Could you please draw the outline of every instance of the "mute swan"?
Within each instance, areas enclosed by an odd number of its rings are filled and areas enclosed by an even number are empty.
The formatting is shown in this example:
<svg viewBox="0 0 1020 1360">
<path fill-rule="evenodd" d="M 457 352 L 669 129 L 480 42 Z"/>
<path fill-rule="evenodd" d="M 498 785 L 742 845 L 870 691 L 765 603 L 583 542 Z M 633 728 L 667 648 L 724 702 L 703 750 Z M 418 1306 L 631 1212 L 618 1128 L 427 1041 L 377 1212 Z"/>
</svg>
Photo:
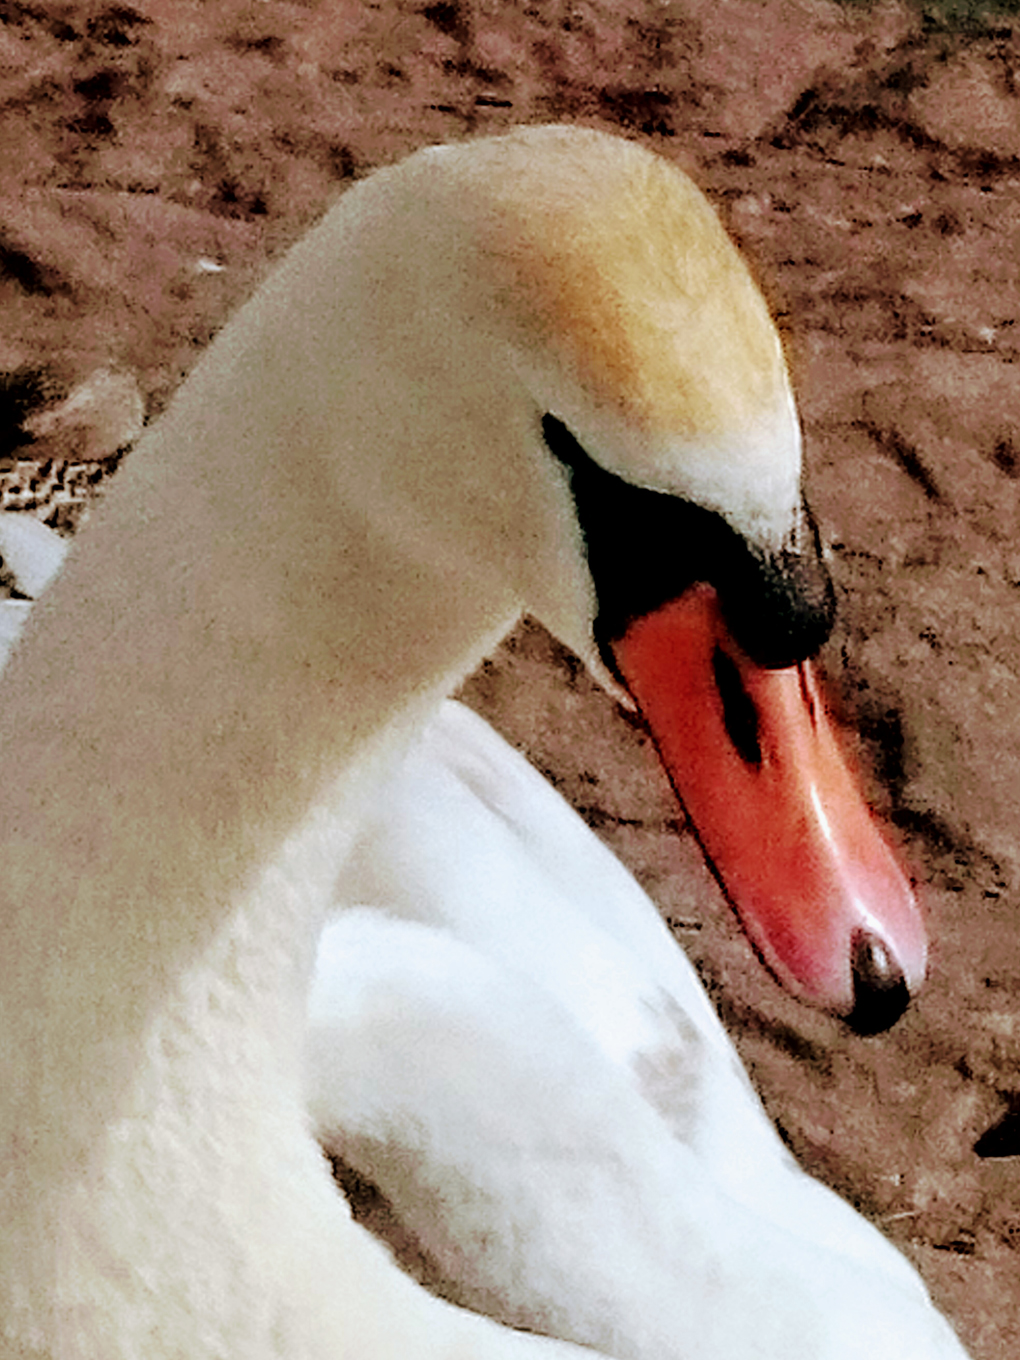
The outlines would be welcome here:
<svg viewBox="0 0 1020 1360">
<path fill-rule="evenodd" d="M 350 192 L 216 341 L 160 424 L 142 441 L 10 659 L 0 731 L 5 800 L 3 916 L 8 960 L 2 985 L 0 1314 L 8 1354 L 326 1356 L 574 1354 L 569 1346 L 522 1336 L 436 1301 L 408 1282 L 342 1212 L 308 1128 L 300 1077 L 305 992 L 319 930 L 367 802 L 443 696 L 527 605 L 595 666 L 593 577 L 611 658 L 675 745 L 659 689 L 643 690 L 639 672 L 662 667 L 661 647 L 696 633 L 707 665 L 747 708 L 758 674 L 725 632 L 713 593 L 686 592 L 694 606 L 656 608 L 702 576 L 701 553 L 738 641 L 772 665 L 799 659 L 824 633 L 828 602 L 799 495 L 799 434 L 779 349 L 761 300 L 705 204 L 683 178 L 638 148 L 594 133 L 545 128 L 460 148 L 430 149 Z M 923 929 L 903 880 L 877 850 L 865 867 L 881 892 L 862 897 L 859 879 L 837 910 L 836 966 L 812 970 L 824 933 L 798 956 L 799 923 L 757 936 L 774 969 L 838 1010 L 907 991 L 924 973 Z M 608 575 L 614 497 L 621 511 L 632 608 Z M 746 765 L 769 765 L 769 719 L 742 732 Z M 648 554 L 642 524 L 684 534 Z M 720 1259 L 738 1262 L 749 1248 L 731 1231 Z M 804 670 L 797 671 L 810 728 L 818 722 Z M 657 588 L 648 573 L 666 560 L 674 568 Z M 716 697 L 715 726 L 735 725 Z"/>
</svg>

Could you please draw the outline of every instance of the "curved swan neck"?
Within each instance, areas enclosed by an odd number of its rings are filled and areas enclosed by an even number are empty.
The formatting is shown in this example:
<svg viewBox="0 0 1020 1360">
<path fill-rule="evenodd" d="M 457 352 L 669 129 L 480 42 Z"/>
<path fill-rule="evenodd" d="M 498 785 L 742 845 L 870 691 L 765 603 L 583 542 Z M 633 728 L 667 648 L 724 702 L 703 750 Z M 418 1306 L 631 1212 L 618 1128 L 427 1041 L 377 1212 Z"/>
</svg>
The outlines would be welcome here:
<svg viewBox="0 0 1020 1360">
<path fill-rule="evenodd" d="M 263 866 L 300 831 L 311 807 L 343 808 L 370 761 L 383 755 L 491 646 L 521 608 L 519 523 L 538 534 L 556 499 L 527 462 L 538 453 L 537 415 L 521 400 L 512 375 L 449 319 L 414 308 L 434 261 L 407 259 L 405 227 L 388 243 L 377 240 L 376 192 L 365 187 L 328 218 L 222 335 L 166 415 L 135 452 L 38 613 L 6 676 L 7 702 L 0 723 L 0 773 L 6 792 L 0 851 L 6 870 L 0 913 L 6 948 L 23 966 L 5 981 L 0 1005 L 25 1043 L 8 1045 L 6 1090 L 27 1083 L 43 1106 L 28 1119 L 77 1125 L 82 1153 L 129 1076 L 133 1049 L 166 988 L 259 887 Z M 51 1091 L 41 1092 L 39 1070 L 49 1071 Z"/>
</svg>

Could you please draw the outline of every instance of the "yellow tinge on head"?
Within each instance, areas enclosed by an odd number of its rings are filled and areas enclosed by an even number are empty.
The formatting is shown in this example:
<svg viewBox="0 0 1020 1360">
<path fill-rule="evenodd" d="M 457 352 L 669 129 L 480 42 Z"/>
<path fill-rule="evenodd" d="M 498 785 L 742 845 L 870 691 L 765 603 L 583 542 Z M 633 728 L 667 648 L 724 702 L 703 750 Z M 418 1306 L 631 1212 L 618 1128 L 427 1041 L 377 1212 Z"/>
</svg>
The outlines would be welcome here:
<svg viewBox="0 0 1020 1360">
<path fill-rule="evenodd" d="M 715 508 L 726 505 L 774 528 L 792 514 L 800 468 L 799 436 L 781 347 L 767 308 L 747 268 L 699 189 L 677 168 L 633 143 L 578 129 L 529 129 L 489 144 L 489 156 L 471 162 L 471 172 L 483 174 L 489 204 L 496 201 L 474 225 L 495 277 L 500 309 L 515 317 L 532 353 L 552 354 L 558 370 L 550 390 L 575 389 L 606 431 L 622 432 L 627 451 L 617 456 L 612 435 L 587 450 L 629 479 L 700 498 Z M 578 136 L 588 141 L 579 157 Z"/>
</svg>

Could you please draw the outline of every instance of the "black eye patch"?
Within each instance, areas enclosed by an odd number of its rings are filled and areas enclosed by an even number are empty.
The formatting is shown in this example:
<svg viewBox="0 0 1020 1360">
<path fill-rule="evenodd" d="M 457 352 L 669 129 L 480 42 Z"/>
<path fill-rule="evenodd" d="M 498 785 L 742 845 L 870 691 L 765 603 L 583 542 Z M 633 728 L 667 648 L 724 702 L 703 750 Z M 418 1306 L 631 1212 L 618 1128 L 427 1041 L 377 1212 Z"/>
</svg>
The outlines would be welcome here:
<svg viewBox="0 0 1020 1360">
<path fill-rule="evenodd" d="M 693 584 L 704 581 L 716 589 L 726 621 L 738 644 L 753 660 L 769 668 L 787 667 L 814 655 L 829 636 L 834 621 L 835 597 L 831 579 L 822 558 L 817 528 L 805 504 L 795 546 L 772 555 L 753 547 L 717 513 L 672 495 L 632 485 L 596 464 L 561 421 L 547 414 L 542 419 L 543 438 L 554 456 L 567 468 L 598 601 L 596 636 L 601 647 L 622 636 L 631 622 L 681 595 Z"/>
</svg>

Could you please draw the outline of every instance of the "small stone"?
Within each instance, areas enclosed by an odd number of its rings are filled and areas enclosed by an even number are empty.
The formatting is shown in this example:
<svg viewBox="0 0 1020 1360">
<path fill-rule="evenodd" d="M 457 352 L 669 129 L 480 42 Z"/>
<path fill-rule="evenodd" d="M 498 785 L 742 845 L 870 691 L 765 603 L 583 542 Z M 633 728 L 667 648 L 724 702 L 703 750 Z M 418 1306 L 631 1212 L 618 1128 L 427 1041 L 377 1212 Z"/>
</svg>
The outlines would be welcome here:
<svg viewBox="0 0 1020 1360">
<path fill-rule="evenodd" d="M 73 389 L 65 400 L 25 420 L 24 427 L 34 438 L 33 457 L 38 458 L 40 454 L 72 462 L 100 462 L 112 457 L 135 441 L 144 427 L 145 407 L 142 395 L 135 378 L 128 373 L 101 368 Z"/>
</svg>

